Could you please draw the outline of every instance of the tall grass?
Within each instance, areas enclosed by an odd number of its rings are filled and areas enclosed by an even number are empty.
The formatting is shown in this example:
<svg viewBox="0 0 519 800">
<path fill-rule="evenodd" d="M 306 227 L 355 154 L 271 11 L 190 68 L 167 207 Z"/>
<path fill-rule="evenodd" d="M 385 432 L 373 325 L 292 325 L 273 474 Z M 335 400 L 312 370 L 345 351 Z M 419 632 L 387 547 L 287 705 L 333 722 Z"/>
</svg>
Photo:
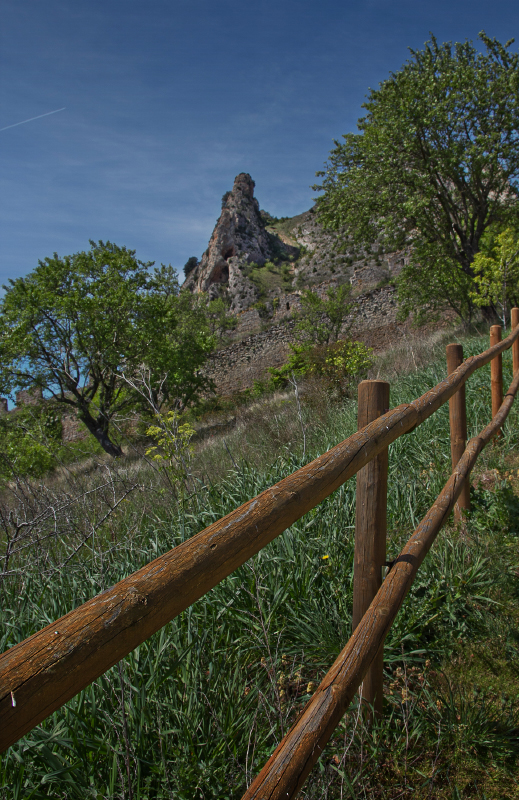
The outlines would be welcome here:
<svg viewBox="0 0 519 800">
<path fill-rule="evenodd" d="M 351 480 L 256 556 L 0 757 L 0 784 L 4 798 L 233 799 L 240 796 L 280 740 L 351 633 L 355 480 Z M 484 451 L 475 477 L 482 477 L 473 493 L 473 510 L 460 529 L 446 528 L 427 558 L 386 642 L 386 712 L 384 720 L 368 731 L 355 704 L 345 716 L 303 791 L 304 798 L 514 797 L 519 721 L 517 556 L 518 508 L 514 490 L 518 480 L 504 474 L 518 468 L 518 411 L 512 409 L 502 440 Z M 110 528 L 100 525 L 57 576 L 57 553 L 49 570 L 30 558 L 1 585 L 2 626 L 0 646 L 5 650 L 225 514 L 302 465 L 301 425 L 288 394 L 260 401 L 230 436 L 200 450 L 194 467 L 199 489 L 178 506 L 145 465 L 129 467 L 125 479 L 134 487 L 110 518 Z M 391 559 L 436 497 L 451 470 L 447 406 L 420 427 L 391 445 L 388 505 L 388 555 Z M 313 385 L 302 389 L 307 461 L 355 431 L 355 402 L 332 407 Z M 391 382 L 391 405 L 416 398 L 446 375 L 443 357 Z M 467 391 L 470 432 L 475 433 L 490 420 L 490 380 L 488 366 L 471 377 Z M 73 533 L 55 545 L 65 559 L 76 545 Z M 466 356 L 486 348 L 481 336 L 464 342 Z M 269 433 L 277 432 L 277 456 L 267 463 Z M 510 355 L 505 356 L 505 380 L 511 380 Z M 506 698 L 499 689 L 502 671 L 506 674 Z"/>
</svg>

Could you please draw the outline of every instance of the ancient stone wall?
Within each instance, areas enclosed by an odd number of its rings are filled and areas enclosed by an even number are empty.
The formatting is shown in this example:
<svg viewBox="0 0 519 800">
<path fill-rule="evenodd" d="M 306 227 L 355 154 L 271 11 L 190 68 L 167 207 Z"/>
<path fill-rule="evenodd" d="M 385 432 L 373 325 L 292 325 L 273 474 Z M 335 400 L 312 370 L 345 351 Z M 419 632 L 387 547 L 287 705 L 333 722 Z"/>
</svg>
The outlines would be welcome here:
<svg viewBox="0 0 519 800">
<path fill-rule="evenodd" d="M 77 416 L 73 414 L 66 414 L 61 418 L 62 428 L 62 442 L 67 443 L 84 439 L 88 436 L 88 432 L 85 426 L 81 422 Z"/>
<path fill-rule="evenodd" d="M 253 386 L 254 380 L 264 380 L 268 375 L 268 367 L 279 367 L 285 362 L 289 352 L 289 344 L 294 341 L 295 320 L 287 318 L 282 319 L 267 330 L 253 333 L 245 338 L 213 353 L 205 368 L 205 373 L 215 382 L 217 391 L 221 395 L 228 396 Z M 379 349 L 383 349 L 389 343 L 395 332 L 397 303 L 396 290 L 392 285 L 373 290 L 356 299 L 351 315 L 346 321 L 341 335 L 349 335 Z M 280 316 L 288 314 L 297 307 L 298 295 L 289 295 L 293 304 L 292 310 L 280 309 Z M 254 310 L 255 318 L 251 312 L 243 312 L 251 315 L 244 323 L 252 325 L 258 323 L 259 317 Z M 375 328 L 381 334 L 374 339 L 370 335 Z"/>
<path fill-rule="evenodd" d="M 18 391 L 15 395 L 16 403 L 16 407 L 19 408 L 23 406 L 32 406 L 39 405 L 43 400 L 43 396 L 42 389 L 38 387 L 35 387 L 31 389 Z"/>
</svg>

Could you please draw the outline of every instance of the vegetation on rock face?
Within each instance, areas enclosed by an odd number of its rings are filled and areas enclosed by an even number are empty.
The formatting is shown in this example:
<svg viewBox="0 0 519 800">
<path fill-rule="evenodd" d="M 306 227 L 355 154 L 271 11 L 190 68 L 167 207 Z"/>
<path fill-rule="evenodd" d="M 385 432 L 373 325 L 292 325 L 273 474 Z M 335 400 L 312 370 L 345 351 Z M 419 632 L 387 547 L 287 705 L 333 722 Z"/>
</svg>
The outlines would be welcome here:
<svg viewBox="0 0 519 800">
<path fill-rule="evenodd" d="M 207 311 L 210 331 L 220 339 L 224 337 L 225 333 L 235 329 L 237 325 L 238 321 L 236 316 L 229 313 L 229 303 L 225 301 L 222 296 L 208 302 Z"/>
<path fill-rule="evenodd" d="M 188 259 L 183 268 L 184 274 L 186 278 L 198 265 L 198 258 L 195 256 L 193 256 Z"/>
<path fill-rule="evenodd" d="M 450 307 L 464 319 L 470 318 L 474 304 L 468 290 L 473 284 L 475 255 L 480 251 L 482 237 L 490 226 L 506 226 L 517 214 L 519 167 L 519 55 L 510 51 L 511 41 L 504 45 L 482 33 L 480 37 L 487 51 L 479 54 L 471 42 L 439 45 L 433 37 L 423 51 L 411 51 L 411 60 L 367 96 L 365 117 L 358 121 L 359 134 L 346 134 L 332 151 L 325 170 L 316 174 L 324 179 L 316 188 L 325 192 L 317 201 L 319 218 L 327 227 L 350 234 L 356 242 L 367 246 L 380 241 L 388 252 L 411 246 L 411 258 L 400 274 L 400 297 L 404 314 L 426 307 L 433 310 Z"/>
<path fill-rule="evenodd" d="M 276 289 L 279 289 L 284 292 L 290 292 L 292 288 L 292 284 L 291 265 L 290 261 L 279 260 L 277 264 L 272 261 L 267 261 L 261 266 L 253 262 L 248 264 L 243 265 L 242 270 L 244 276 L 250 280 L 256 291 L 258 298 L 258 302 L 263 302 L 267 297 L 269 293 Z"/>
<path fill-rule="evenodd" d="M 38 387 L 60 405 L 74 409 L 89 431 L 110 455 L 117 456 L 123 452 L 110 433 L 110 424 L 115 417 L 135 407 L 136 398 L 125 381 L 124 375 L 130 376 L 145 363 L 148 370 L 151 387 L 157 400 L 159 391 L 165 401 L 185 405 L 194 401 L 207 382 L 199 371 L 214 343 L 208 328 L 205 309 L 198 298 L 180 290 L 173 268 L 163 266 L 150 274 L 151 263 L 143 263 L 135 258 L 135 252 L 108 242 L 91 243 L 91 250 L 70 256 L 47 258 L 28 276 L 11 281 L 0 304 L 0 392 L 7 393 L 19 388 Z"/>
</svg>

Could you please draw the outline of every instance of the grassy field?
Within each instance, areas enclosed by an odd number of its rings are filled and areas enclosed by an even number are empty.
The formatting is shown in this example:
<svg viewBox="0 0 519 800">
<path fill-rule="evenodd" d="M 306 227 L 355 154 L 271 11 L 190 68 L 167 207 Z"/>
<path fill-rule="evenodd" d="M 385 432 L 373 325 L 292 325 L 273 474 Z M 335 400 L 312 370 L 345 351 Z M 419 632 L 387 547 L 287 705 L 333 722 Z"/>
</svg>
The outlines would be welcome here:
<svg viewBox="0 0 519 800">
<path fill-rule="evenodd" d="M 50 798 L 217 800 L 240 798 L 350 636 L 351 624 L 355 480 L 350 481 L 236 572 L 0 757 L 1 799 Z M 355 704 L 347 712 L 300 796 L 309 800 L 349 798 L 519 798 L 517 759 L 519 752 L 519 413 L 513 408 L 501 440 L 484 451 L 473 476 L 472 511 L 461 526 L 445 528 L 423 566 L 385 644 L 386 695 L 384 720 L 368 731 Z M 40 484 L 23 483 L 16 489 L 17 515 L 30 523 L 40 513 L 38 536 L 5 560 L 1 589 L 1 647 L 3 651 L 185 539 L 355 431 L 356 403 L 331 404 L 315 385 L 302 386 L 302 417 L 289 393 L 260 398 L 244 410 L 230 435 L 200 445 L 192 463 L 187 496 L 179 502 L 162 474 L 138 457 L 111 467 L 95 456 L 75 471 L 69 466 Z M 388 505 L 388 557 L 393 558 L 444 485 L 450 470 L 448 410 L 445 405 L 432 419 L 391 445 Z M 434 343 L 411 344 L 376 363 L 373 375 L 391 379 L 391 405 L 414 399 L 445 376 L 444 342 L 439 335 Z M 483 368 L 469 380 L 467 392 L 470 436 L 490 420 L 490 368 Z M 487 348 L 487 336 L 465 340 L 465 356 Z M 510 353 L 504 356 L 505 383 L 511 380 Z M 4 518 L 15 501 L 4 499 Z M 41 509 L 53 508 L 41 522 Z"/>
</svg>

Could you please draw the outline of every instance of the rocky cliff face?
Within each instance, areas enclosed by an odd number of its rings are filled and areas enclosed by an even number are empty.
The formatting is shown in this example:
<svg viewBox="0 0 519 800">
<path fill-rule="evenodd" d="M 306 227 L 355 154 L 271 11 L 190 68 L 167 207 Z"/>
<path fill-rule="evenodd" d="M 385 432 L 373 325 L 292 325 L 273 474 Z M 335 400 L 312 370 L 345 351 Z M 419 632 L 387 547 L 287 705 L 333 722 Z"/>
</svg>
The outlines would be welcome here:
<svg viewBox="0 0 519 800">
<path fill-rule="evenodd" d="M 268 232 L 257 201 L 254 197 L 254 182 L 249 174 L 242 173 L 235 177 L 233 189 L 224 196 L 222 203 L 222 211 L 213 232 L 207 249 L 198 265 L 186 279 L 185 285 L 193 291 L 206 292 L 211 299 L 226 293 L 231 301 L 231 310 L 236 312 L 244 310 L 254 304 L 259 296 L 258 288 L 248 275 L 250 265 L 262 266 L 268 261 L 284 256 L 298 256 L 298 248 L 284 243 L 275 235 Z"/>
<path fill-rule="evenodd" d="M 235 179 L 232 191 L 226 193 L 222 201 L 222 211 L 202 259 L 186 278 L 185 286 L 193 291 L 207 293 L 210 299 L 221 296 L 229 300 L 231 313 L 239 314 L 237 337 L 249 332 L 249 316 L 254 315 L 253 328 L 260 324 L 260 313 L 263 308 L 262 325 L 297 311 L 299 295 L 303 289 L 311 287 L 322 294 L 330 285 L 350 282 L 355 295 L 368 292 L 378 285 L 392 283 L 408 255 L 404 252 L 389 254 L 375 246 L 366 250 L 338 240 L 337 234 L 322 228 L 313 209 L 291 218 L 276 219 L 260 209 L 254 194 L 254 182 L 249 174 L 241 173 Z"/>
</svg>

